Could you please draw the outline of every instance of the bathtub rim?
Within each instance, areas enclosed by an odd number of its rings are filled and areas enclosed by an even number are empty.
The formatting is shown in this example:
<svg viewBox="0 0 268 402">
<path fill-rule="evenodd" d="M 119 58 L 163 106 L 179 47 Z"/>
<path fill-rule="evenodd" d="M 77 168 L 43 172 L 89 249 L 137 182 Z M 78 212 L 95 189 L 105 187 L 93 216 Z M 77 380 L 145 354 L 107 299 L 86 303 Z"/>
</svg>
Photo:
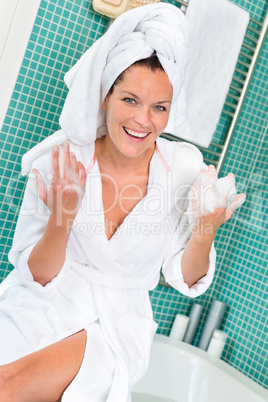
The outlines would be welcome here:
<svg viewBox="0 0 268 402">
<path fill-rule="evenodd" d="M 156 334 L 154 338 L 153 343 L 162 343 L 168 345 L 168 347 L 174 347 L 181 351 L 185 351 L 209 363 L 223 371 L 223 372 L 239 382 L 244 386 L 258 395 L 268 401 L 268 391 L 263 387 L 252 379 L 248 377 L 243 373 L 226 362 L 216 357 L 211 356 L 207 352 L 202 350 L 197 347 L 161 334 Z"/>
</svg>

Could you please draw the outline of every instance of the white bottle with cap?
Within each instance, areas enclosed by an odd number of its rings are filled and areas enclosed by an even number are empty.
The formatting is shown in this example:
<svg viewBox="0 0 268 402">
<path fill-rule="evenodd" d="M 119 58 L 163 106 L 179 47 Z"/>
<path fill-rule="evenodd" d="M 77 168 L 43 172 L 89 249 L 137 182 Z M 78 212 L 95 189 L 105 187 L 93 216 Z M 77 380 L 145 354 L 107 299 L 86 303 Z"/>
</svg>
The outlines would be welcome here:
<svg viewBox="0 0 268 402">
<path fill-rule="evenodd" d="M 223 331 L 216 329 L 214 331 L 207 350 L 207 353 L 212 356 L 220 358 L 222 355 L 223 350 L 226 343 L 227 338 L 227 334 Z"/>
<path fill-rule="evenodd" d="M 189 321 L 189 317 L 185 315 L 179 314 L 177 314 L 174 321 L 169 337 L 176 339 L 181 341 L 183 338 Z"/>
</svg>

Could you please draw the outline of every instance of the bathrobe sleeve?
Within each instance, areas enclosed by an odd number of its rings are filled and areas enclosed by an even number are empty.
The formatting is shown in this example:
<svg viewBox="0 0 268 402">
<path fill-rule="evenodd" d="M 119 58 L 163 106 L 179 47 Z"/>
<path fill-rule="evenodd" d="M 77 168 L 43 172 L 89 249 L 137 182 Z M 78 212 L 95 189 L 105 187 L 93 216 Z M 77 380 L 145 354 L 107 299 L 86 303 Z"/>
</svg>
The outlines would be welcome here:
<svg viewBox="0 0 268 402">
<path fill-rule="evenodd" d="M 216 254 L 214 244 L 212 246 L 209 257 L 209 268 L 207 274 L 192 286 L 190 287 L 185 283 L 183 278 L 181 266 L 181 261 L 182 255 L 190 238 L 190 234 L 188 230 L 184 233 L 180 233 L 180 226 L 184 232 L 188 217 L 183 217 L 178 227 L 178 231 L 174 234 L 164 259 L 162 266 L 162 271 L 167 282 L 181 293 L 186 296 L 192 297 L 196 297 L 204 293 L 208 288 L 212 282 L 214 275 L 216 259 Z M 182 226 L 184 223 L 184 227 Z"/>
<path fill-rule="evenodd" d="M 179 221 L 164 258 L 162 266 L 162 271 L 165 278 L 166 282 L 176 289 L 185 296 L 196 297 L 204 293 L 208 288 L 212 282 L 214 276 L 216 260 L 216 253 L 214 243 L 212 245 L 209 257 L 209 268 L 207 274 L 198 281 L 193 286 L 189 287 L 184 281 L 181 266 L 181 261 L 182 255 L 186 247 L 191 235 L 187 212 L 188 200 L 185 204 L 185 211 L 182 215 Z M 200 169 L 207 169 L 207 165 L 203 163 Z M 197 176 L 196 178 L 195 183 L 197 180 Z"/>
</svg>

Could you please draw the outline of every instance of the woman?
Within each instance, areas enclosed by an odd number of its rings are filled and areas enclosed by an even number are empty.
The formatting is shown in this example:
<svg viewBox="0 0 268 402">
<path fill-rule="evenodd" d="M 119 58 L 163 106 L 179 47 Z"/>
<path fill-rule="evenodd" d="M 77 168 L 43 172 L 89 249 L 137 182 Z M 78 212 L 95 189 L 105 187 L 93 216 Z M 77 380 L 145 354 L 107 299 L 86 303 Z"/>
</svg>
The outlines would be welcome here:
<svg viewBox="0 0 268 402">
<path fill-rule="evenodd" d="M 4 330 L 0 336 L 1 351 L 0 364 L 0 401 L 108 401 L 124 402 L 130 400 L 131 387 L 145 373 L 148 363 L 151 343 L 156 330 L 147 290 L 156 287 L 161 267 L 168 282 L 184 294 L 194 297 L 204 292 L 212 281 L 215 262 L 213 242 L 217 228 L 230 217 L 235 206 L 218 208 L 212 213 L 201 217 L 191 228 L 186 211 L 188 203 L 187 194 L 203 167 L 201 153 L 193 146 L 182 143 L 172 143 L 158 137 L 173 118 L 178 121 L 180 117 L 179 102 L 187 58 L 184 46 L 173 63 L 158 49 L 152 49 L 152 35 L 146 23 L 153 24 L 153 31 L 166 21 L 176 34 L 180 31 L 187 40 L 187 30 L 183 16 L 177 8 L 166 4 L 153 4 L 127 13 L 114 23 L 111 30 L 101 42 L 101 53 L 96 47 L 74 67 L 74 74 L 69 80 L 70 91 L 61 118 L 62 131 L 51 137 L 29 154 L 32 164 L 32 170 L 38 180 L 38 195 L 33 178 L 29 179 L 9 259 L 16 268 L 1 285 L 0 323 Z M 90 92 L 86 84 L 93 55 L 95 65 L 101 72 L 100 77 L 89 84 L 102 86 L 95 120 L 91 119 Z M 130 31 L 130 43 L 134 32 L 138 35 L 136 51 L 140 52 L 140 37 L 146 38 L 144 57 L 135 55 L 135 50 L 126 39 L 126 21 Z M 94 120 L 101 133 L 95 138 L 88 139 Z M 106 48 L 110 50 L 102 69 L 99 63 Z M 135 59 L 123 66 L 129 48 Z M 110 37 L 113 43 L 118 29 L 120 41 L 111 47 Z M 50 165 L 50 150 L 52 143 L 52 169 Z M 165 26 L 163 30 L 163 37 L 169 29 Z M 214 172 L 211 166 L 208 173 Z"/>
</svg>

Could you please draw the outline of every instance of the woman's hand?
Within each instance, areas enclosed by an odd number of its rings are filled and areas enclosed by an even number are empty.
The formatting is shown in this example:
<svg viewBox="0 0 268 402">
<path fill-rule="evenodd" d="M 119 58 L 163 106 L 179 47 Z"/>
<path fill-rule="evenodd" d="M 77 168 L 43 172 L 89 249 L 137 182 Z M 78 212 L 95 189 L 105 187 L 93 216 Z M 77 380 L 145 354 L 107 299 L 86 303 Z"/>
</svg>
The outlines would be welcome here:
<svg viewBox="0 0 268 402">
<path fill-rule="evenodd" d="M 52 162 L 53 176 L 52 181 L 48 189 L 46 187 L 41 174 L 36 168 L 32 170 L 37 174 L 38 186 L 38 193 L 40 198 L 45 204 L 51 212 L 51 216 L 54 220 L 57 226 L 65 226 L 74 220 L 77 213 L 81 205 L 83 197 L 85 192 L 86 174 L 85 168 L 81 162 L 78 162 L 74 153 L 70 151 L 68 142 L 62 145 L 63 155 L 63 163 L 62 174 L 60 171 L 60 157 L 59 159 L 60 150 L 59 146 L 54 146 L 52 152 Z"/>
<path fill-rule="evenodd" d="M 28 260 L 29 267 L 35 280 L 44 286 L 58 275 L 64 264 L 66 256 L 66 250 L 73 222 L 81 205 L 85 190 L 86 176 L 85 168 L 81 162 L 78 163 L 74 153 L 70 152 L 68 142 L 62 145 L 63 154 L 62 173 L 60 170 L 60 150 L 59 146 L 53 147 L 52 154 L 52 165 L 53 173 L 51 183 L 47 189 L 41 174 L 37 169 L 32 170 L 37 176 L 39 196 L 51 213 L 44 232 L 42 236 L 33 249 Z"/>
<path fill-rule="evenodd" d="M 209 215 L 200 216 L 195 224 L 193 224 L 191 228 L 192 232 L 192 236 L 197 243 L 210 243 L 214 240 L 215 236 L 217 230 L 220 226 L 231 218 L 232 214 L 236 208 L 235 206 L 238 201 L 240 204 L 241 196 L 245 196 L 242 194 L 238 195 L 230 207 L 226 208 L 220 207 L 222 208 L 216 208 L 214 212 L 207 214 Z"/>
<path fill-rule="evenodd" d="M 237 194 L 235 186 L 235 179 L 233 174 L 230 174 L 224 178 L 218 179 L 214 165 L 210 165 L 207 170 L 201 170 L 198 183 L 194 184 L 189 194 L 189 206 L 188 211 L 191 230 L 196 241 L 211 241 L 215 236 L 216 230 L 224 223 L 231 218 L 234 211 L 242 205 L 245 200 L 246 196 L 245 194 Z"/>
</svg>

